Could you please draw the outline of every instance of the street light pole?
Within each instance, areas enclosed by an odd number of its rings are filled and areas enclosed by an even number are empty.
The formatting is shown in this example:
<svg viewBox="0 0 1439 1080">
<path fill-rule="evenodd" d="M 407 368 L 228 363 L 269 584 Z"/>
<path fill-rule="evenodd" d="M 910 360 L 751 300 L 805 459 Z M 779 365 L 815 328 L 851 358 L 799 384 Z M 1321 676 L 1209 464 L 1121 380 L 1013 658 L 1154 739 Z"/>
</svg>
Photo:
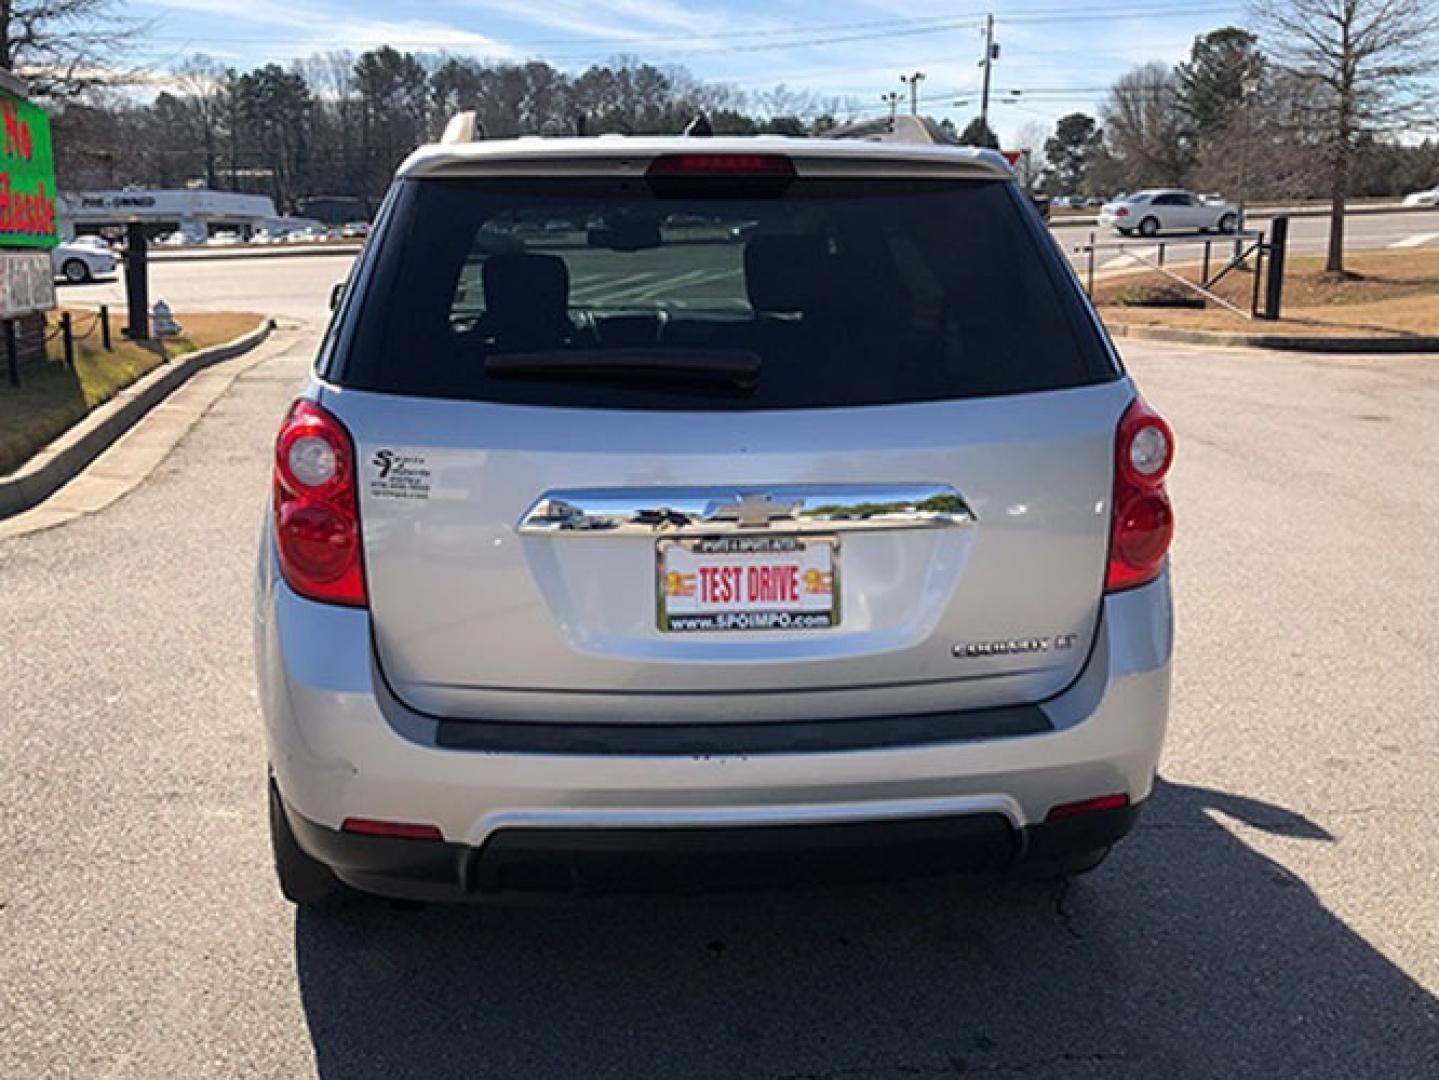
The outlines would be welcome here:
<svg viewBox="0 0 1439 1080">
<path fill-rule="evenodd" d="M 994 17 L 991 13 L 986 15 L 984 56 L 981 62 L 983 69 L 983 77 L 980 118 L 985 131 L 989 131 L 988 119 L 992 66 L 997 53 L 993 38 L 994 32 Z"/>
<path fill-rule="evenodd" d="M 891 91 L 881 95 L 881 99 L 885 104 L 889 106 L 889 118 L 892 125 L 896 117 L 898 106 L 902 96 L 899 92 Z"/>
<path fill-rule="evenodd" d="M 900 75 L 901 82 L 907 84 L 909 89 L 911 102 L 911 115 L 918 116 L 918 93 L 919 85 L 926 77 L 924 72 L 917 71 L 910 75 Z"/>
</svg>

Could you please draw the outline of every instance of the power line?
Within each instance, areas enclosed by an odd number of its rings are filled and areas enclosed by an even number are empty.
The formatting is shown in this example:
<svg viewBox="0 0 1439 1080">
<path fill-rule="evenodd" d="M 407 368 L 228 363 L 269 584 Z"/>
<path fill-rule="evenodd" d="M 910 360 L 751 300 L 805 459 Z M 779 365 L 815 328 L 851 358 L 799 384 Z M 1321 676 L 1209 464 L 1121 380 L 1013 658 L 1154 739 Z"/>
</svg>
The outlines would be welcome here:
<svg viewBox="0 0 1439 1080">
<path fill-rule="evenodd" d="M 790 31 L 726 31 L 713 46 L 695 47 L 696 33 L 681 37 L 632 35 L 623 37 L 578 39 L 574 38 L 505 42 L 497 40 L 490 51 L 524 49 L 557 49 L 554 59 L 605 59 L 622 49 L 681 43 L 687 48 L 656 50 L 669 57 L 685 57 L 768 52 L 871 40 L 881 31 L 892 37 L 906 37 L 976 26 L 983 13 L 978 11 L 961 15 L 835 24 L 822 31 L 800 28 Z M 1232 13 L 1236 6 L 1228 3 L 1179 8 L 1154 4 L 1088 8 L 1078 12 L 1071 8 L 1033 9 L 1021 15 L 1006 16 L 1007 23 L 1061 25 L 1124 18 L 1192 18 L 1199 15 Z M 453 38 L 409 38 L 397 36 L 388 42 L 393 47 L 450 51 L 486 51 L 487 45 L 457 43 Z M 189 45 L 202 41 L 217 44 L 274 44 L 274 37 L 167 35 L 148 35 L 149 40 L 182 42 Z M 332 39 L 325 43 L 333 47 L 373 45 L 373 39 Z M 565 52 L 571 46 L 584 48 L 579 52 Z M 721 39 L 735 44 L 717 43 Z"/>
<path fill-rule="evenodd" d="M 744 39 L 752 38 L 765 39 L 778 35 L 793 35 L 808 36 L 816 33 L 896 27 L 922 27 L 929 24 L 955 22 L 958 16 L 950 14 L 907 18 L 890 18 L 838 23 L 820 27 L 773 28 L 764 30 L 749 30 L 725 31 L 725 37 Z M 679 43 L 688 44 L 706 35 L 700 31 L 685 34 L 663 35 L 628 34 L 611 37 L 574 37 L 520 40 L 500 43 L 514 48 L 532 48 L 612 45 L 618 47 L 629 45 Z M 223 35 L 211 39 L 228 43 L 273 43 L 274 35 Z M 424 44 L 438 47 L 455 44 L 451 38 L 413 38 L 395 37 L 389 43 Z M 193 35 L 149 34 L 149 40 L 193 40 Z M 457 27 L 458 32 L 469 32 Z"/>
<path fill-rule="evenodd" d="M 729 31 L 723 33 L 723 39 L 743 42 L 752 39 L 769 48 L 780 48 L 829 41 L 832 34 L 845 34 L 844 40 L 855 40 L 847 35 L 862 32 L 865 39 L 871 39 L 876 31 L 887 31 L 898 34 L 920 33 L 973 25 L 977 16 L 962 18 L 951 15 L 909 19 L 887 19 L 835 24 L 828 27 L 798 27 L 791 30 Z M 627 35 L 610 38 L 597 37 L 506 41 L 495 40 L 499 49 L 533 49 L 583 47 L 587 53 L 602 47 L 611 50 L 650 45 L 679 44 L 690 46 L 709 35 L 699 32 L 678 36 Z M 479 49 L 482 45 L 458 43 L 451 37 L 415 37 L 395 36 L 384 43 L 396 47 L 447 49 Z M 221 44 L 275 44 L 273 36 L 206 35 L 205 40 Z M 149 35 L 149 40 L 185 42 L 194 42 L 197 35 Z M 330 40 L 327 44 L 337 46 L 374 45 L 373 38 Z M 749 47 L 739 44 L 733 50 L 743 51 Z M 731 51 L 723 46 L 712 51 Z"/>
</svg>

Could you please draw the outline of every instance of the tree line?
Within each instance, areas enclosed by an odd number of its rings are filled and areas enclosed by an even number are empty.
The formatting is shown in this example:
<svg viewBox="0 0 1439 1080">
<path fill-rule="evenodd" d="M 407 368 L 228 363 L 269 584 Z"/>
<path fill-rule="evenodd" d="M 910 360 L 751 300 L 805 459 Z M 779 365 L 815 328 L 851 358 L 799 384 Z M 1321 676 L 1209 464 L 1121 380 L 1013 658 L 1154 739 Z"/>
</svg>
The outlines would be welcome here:
<svg viewBox="0 0 1439 1080">
<path fill-rule="evenodd" d="M 1345 208 L 1350 195 L 1395 195 L 1439 184 L 1439 4 L 1431 0 L 1277 0 L 1252 9 L 1253 30 L 1228 26 L 1196 38 L 1186 61 L 1172 67 L 1156 61 L 1133 69 L 1112 85 L 1097 119 L 1079 112 L 1062 117 L 1044 147 L 1049 188 L 1066 193 L 1102 194 L 1153 186 L 1178 186 L 1221 191 L 1240 200 L 1324 197 L 1331 205 L 1327 271 L 1342 275 Z"/>
<path fill-rule="evenodd" d="M 415 146 L 434 139 L 453 113 L 474 109 L 486 136 L 679 133 L 699 112 L 707 115 L 716 134 L 808 134 L 821 132 L 853 114 L 844 102 L 785 89 L 747 94 L 727 85 L 701 81 L 684 69 L 622 59 L 571 74 L 538 60 L 522 63 L 487 63 L 469 58 L 413 53 L 384 46 L 363 53 L 331 52 L 284 66 L 270 63 L 242 73 L 201 55 L 185 62 L 149 104 L 126 95 L 93 93 L 61 105 L 55 121 L 59 184 L 69 189 L 138 184 L 171 187 L 188 183 L 271 195 L 282 212 L 294 210 L 305 195 L 348 195 L 373 203 L 384 191 L 395 168 Z"/>
<path fill-rule="evenodd" d="M 543 62 L 495 63 L 381 47 L 359 55 L 336 51 L 286 66 L 270 63 L 243 73 L 199 56 L 183 66 L 148 105 L 113 86 L 133 85 L 143 73 L 125 67 L 125 43 L 136 28 L 120 0 L 0 0 L 0 67 L 20 73 L 55 108 L 59 183 L 70 188 L 139 184 L 169 186 L 190 182 L 270 194 L 284 211 L 309 194 L 343 194 L 374 202 L 409 149 L 435 135 L 453 112 L 474 109 L 486 135 L 679 132 L 697 112 L 707 113 L 716 133 L 817 134 L 854 115 L 853 105 L 778 89 L 757 95 L 698 79 L 684 69 L 622 59 L 572 74 Z M 1061 193 L 1101 194 L 1163 184 L 1218 191 L 1249 200 L 1326 196 L 1332 205 L 1328 269 L 1342 274 L 1344 207 L 1350 195 L 1392 195 L 1439 183 L 1439 8 L 1436 0 L 1251 0 L 1249 28 L 1225 27 L 1197 38 L 1184 63 L 1144 63 L 1111 86 L 1097 117 L 1075 112 L 1060 119 L 1052 135 L 1021 128 L 1012 148 L 1032 150 L 1021 163 L 1021 179 Z M 997 146 L 993 130 L 977 119 L 958 137 L 961 142 Z"/>
<path fill-rule="evenodd" d="M 1187 60 L 1173 67 L 1157 62 L 1141 65 L 1117 80 L 1096 117 L 1079 111 L 1060 118 L 1043 144 L 1044 168 L 1039 184 L 1053 194 L 1103 195 L 1155 186 L 1183 187 L 1269 201 L 1328 197 L 1331 193 L 1332 138 L 1309 83 L 1275 66 L 1266 57 L 1254 32 L 1227 26 L 1196 39 Z M 1400 139 L 1403 133 L 1387 126 L 1350 133 L 1349 192 L 1357 196 L 1394 196 L 1439 184 L 1439 138 Z"/>
</svg>

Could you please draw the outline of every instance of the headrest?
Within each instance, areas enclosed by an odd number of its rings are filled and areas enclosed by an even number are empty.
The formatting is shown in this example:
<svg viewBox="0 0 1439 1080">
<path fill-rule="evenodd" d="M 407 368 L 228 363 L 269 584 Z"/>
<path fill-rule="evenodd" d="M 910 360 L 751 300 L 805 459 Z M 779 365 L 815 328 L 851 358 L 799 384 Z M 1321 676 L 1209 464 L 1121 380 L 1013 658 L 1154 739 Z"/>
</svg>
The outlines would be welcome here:
<svg viewBox="0 0 1439 1080">
<path fill-rule="evenodd" d="M 832 261 L 825 239 L 815 236 L 756 236 L 749 240 L 745 248 L 744 263 L 746 289 L 751 306 L 758 312 L 802 312 L 816 309 L 828 298 L 833 299 L 831 292 Z"/>
<path fill-rule="evenodd" d="M 567 312 L 569 296 L 569 273 L 565 262 L 560 257 L 524 252 L 506 252 L 488 255 L 483 264 L 482 277 L 485 306 L 490 317 L 506 323 L 513 323 L 521 319 L 531 319 L 550 323 Z"/>
</svg>

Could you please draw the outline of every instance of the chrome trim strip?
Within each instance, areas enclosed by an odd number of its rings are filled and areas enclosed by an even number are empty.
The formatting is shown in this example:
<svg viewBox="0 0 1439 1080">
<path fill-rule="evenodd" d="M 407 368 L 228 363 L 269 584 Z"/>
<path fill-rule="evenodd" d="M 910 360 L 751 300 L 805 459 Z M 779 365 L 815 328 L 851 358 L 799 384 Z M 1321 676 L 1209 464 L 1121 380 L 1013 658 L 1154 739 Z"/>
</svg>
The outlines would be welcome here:
<svg viewBox="0 0 1439 1080">
<path fill-rule="evenodd" d="M 1018 800 L 1007 794 L 997 793 L 947 797 L 884 800 L 859 803 L 637 808 L 612 807 L 539 808 L 494 810 L 481 818 L 464 842 L 478 846 L 493 833 L 504 828 L 708 828 L 795 824 L 819 824 L 882 820 L 896 821 L 964 814 L 997 813 L 1004 815 L 1017 830 L 1030 824 Z"/>
<path fill-rule="evenodd" d="M 949 485 L 920 484 L 910 485 L 781 486 L 768 488 L 672 488 L 560 490 L 548 492 L 529 508 L 516 527 L 521 535 L 628 536 L 707 536 L 770 529 L 787 533 L 830 533 L 877 530 L 950 528 L 970 525 L 978 520 L 956 490 Z"/>
</svg>

